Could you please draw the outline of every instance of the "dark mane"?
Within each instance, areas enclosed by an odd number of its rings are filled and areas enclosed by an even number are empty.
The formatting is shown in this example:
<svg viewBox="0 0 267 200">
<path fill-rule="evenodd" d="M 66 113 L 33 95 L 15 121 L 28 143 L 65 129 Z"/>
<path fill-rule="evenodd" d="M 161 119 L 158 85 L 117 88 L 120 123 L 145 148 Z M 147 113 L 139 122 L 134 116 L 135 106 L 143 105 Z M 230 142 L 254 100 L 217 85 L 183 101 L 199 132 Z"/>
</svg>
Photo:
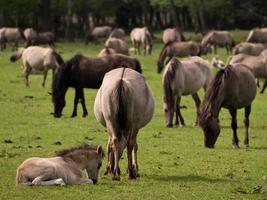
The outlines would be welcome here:
<svg viewBox="0 0 267 200">
<path fill-rule="evenodd" d="M 78 66 L 78 65 L 80 61 L 83 57 L 82 55 L 76 55 L 68 61 L 64 63 L 59 67 L 57 72 L 55 75 L 52 85 L 52 92 L 53 96 L 56 94 L 60 95 L 63 87 L 67 87 L 69 79 L 70 79 L 71 71 L 73 66 Z"/>
<path fill-rule="evenodd" d="M 172 59 L 170 62 L 171 62 L 163 79 L 163 84 L 165 96 L 165 100 L 168 107 L 173 107 L 174 105 L 173 90 L 172 92 L 171 84 L 174 78 L 175 74 L 175 62 L 174 64 Z"/>
<path fill-rule="evenodd" d="M 76 151 L 81 150 L 85 150 L 83 151 L 90 150 L 97 150 L 98 146 L 96 145 L 87 144 L 84 144 L 74 147 L 62 150 L 56 153 L 56 156 L 63 157 L 65 157 Z M 104 151 L 102 151 L 102 155 L 104 155 Z"/>
<path fill-rule="evenodd" d="M 225 79 L 231 78 L 229 77 L 233 75 L 232 67 L 233 66 L 229 65 L 224 69 L 218 71 L 216 75 L 210 84 L 205 94 L 205 96 L 200 109 L 199 120 L 200 125 L 201 125 L 206 122 L 209 117 L 212 117 L 217 114 L 213 112 L 216 110 L 220 110 L 221 105 L 224 99 L 224 95 L 223 91 L 225 83 Z"/>
<path fill-rule="evenodd" d="M 175 42 L 172 41 L 170 41 L 165 44 L 164 45 L 160 54 L 159 57 L 158 61 L 161 61 L 164 53 L 167 47 L 173 43 Z"/>
</svg>

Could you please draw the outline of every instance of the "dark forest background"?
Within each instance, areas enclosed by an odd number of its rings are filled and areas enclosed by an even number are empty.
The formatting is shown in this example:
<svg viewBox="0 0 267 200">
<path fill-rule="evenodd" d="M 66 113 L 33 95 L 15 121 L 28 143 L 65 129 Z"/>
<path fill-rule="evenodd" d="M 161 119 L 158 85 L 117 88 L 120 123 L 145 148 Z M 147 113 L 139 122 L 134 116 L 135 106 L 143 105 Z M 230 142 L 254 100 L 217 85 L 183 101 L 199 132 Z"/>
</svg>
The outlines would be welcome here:
<svg viewBox="0 0 267 200">
<path fill-rule="evenodd" d="M 169 27 L 178 27 L 182 30 L 188 30 L 198 32 L 205 32 L 211 29 L 250 29 L 256 27 L 260 27 L 267 26 L 267 0 L 0 0 L 0 27 L 19 27 L 21 28 L 32 27 L 38 31 L 54 31 L 57 36 L 63 37 L 67 40 L 71 41 L 76 37 L 82 37 L 85 31 L 90 30 L 93 26 L 106 25 L 123 28 L 128 31 L 132 28 L 138 26 L 147 26 L 153 30 L 160 30 Z"/>
</svg>

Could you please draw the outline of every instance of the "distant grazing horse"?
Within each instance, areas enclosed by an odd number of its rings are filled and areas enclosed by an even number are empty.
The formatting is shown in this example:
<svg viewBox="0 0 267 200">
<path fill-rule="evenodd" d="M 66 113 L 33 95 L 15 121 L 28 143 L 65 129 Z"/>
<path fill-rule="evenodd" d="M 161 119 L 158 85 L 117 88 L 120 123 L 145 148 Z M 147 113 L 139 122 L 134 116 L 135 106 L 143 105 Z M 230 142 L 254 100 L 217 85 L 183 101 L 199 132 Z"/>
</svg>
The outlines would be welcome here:
<svg viewBox="0 0 267 200">
<path fill-rule="evenodd" d="M 116 38 L 124 40 L 125 36 L 126 35 L 124 30 L 120 28 L 117 28 L 113 29 L 109 36 L 109 38 Z"/>
<path fill-rule="evenodd" d="M 104 56 L 117 54 L 116 50 L 113 49 L 108 47 L 103 48 L 100 52 L 99 51 L 98 57 L 104 57 Z"/>
<path fill-rule="evenodd" d="M 99 170 L 102 164 L 102 161 L 104 157 L 104 153 L 101 146 L 96 146 L 85 144 L 80 146 L 68 149 L 63 150 L 58 152 L 56 156 L 47 158 L 34 157 L 26 159 L 17 169 L 16 181 L 17 185 L 31 186 L 36 185 L 44 186 L 55 185 L 78 184 L 88 184 L 97 183 L 98 175 Z M 88 178 L 82 178 L 82 170 L 86 170 Z"/>
<path fill-rule="evenodd" d="M 200 109 L 199 118 L 199 123 L 203 131 L 204 135 L 204 141 L 205 147 L 213 148 L 220 133 L 219 117 L 219 113 L 222 107 L 228 109 L 231 115 L 232 119 L 231 125 L 233 132 L 233 145 L 235 148 L 239 148 L 239 143 L 237 135 L 237 109 L 245 108 L 245 117 L 244 121 L 245 127 L 245 136 L 244 143 L 248 148 L 249 144 L 248 132 L 249 126 L 249 117 L 251 110 L 251 104 L 254 99 L 256 95 L 256 86 L 253 74 L 245 65 L 238 63 L 232 65 L 228 65 L 225 69 L 218 71 L 215 77 L 208 88 L 206 92 L 205 97 Z"/>
<path fill-rule="evenodd" d="M 192 57 L 181 61 L 175 58 L 171 59 L 165 68 L 162 80 L 164 93 L 163 105 L 167 127 L 173 127 L 173 119 L 175 111 L 176 113 L 176 119 L 175 124 L 178 125 L 180 120 L 182 126 L 185 126 L 184 120 L 181 114 L 180 110 L 180 106 L 181 96 L 192 95 L 196 105 L 197 115 L 199 111 L 199 106 L 201 102 L 197 93 L 203 86 L 204 90 L 208 85 L 212 77 L 211 68 L 208 62 L 199 57 Z M 197 126 L 197 119 L 195 123 Z"/>
<path fill-rule="evenodd" d="M 208 49 L 203 49 L 200 44 L 192 41 L 186 41 L 184 42 L 174 42 L 166 43 L 163 48 L 160 54 L 157 62 L 158 68 L 158 73 L 160 73 L 159 70 L 163 68 L 165 59 L 168 58 L 166 62 L 167 63 L 169 62 L 172 57 L 176 57 L 176 56 L 180 57 L 195 56 L 199 56 L 208 52 Z"/>
<path fill-rule="evenodd" d="M 24 34 L 23 33 L 21 29 L 17 28 L 8 28 L 4 27 L 0 29 L 0 35 L 1 49 L 5 49 L 6 47 L 6 43 L 9 42 L 14 42 L 14 47 L 18 47 L 18 43 L 20 39 L 25 40 Z"/>
<path fill-rule="evenodd" d="M 54 47 L 55 37 L 54 33 L 50 32 L 42 32 L 44 33 L 39 33 L 34 37 L 30 38 L 27 42 L 27 46 L 38 45 L 43 44 L 47 44 L 51 47 Z"/>
<path fill-rule="evenodd" d="M 233 48 L 233 53 L 234 55 L 242 53 L 244 54 L 253 55 L 257 56 L 261 54 L 261 52 L 265 49 L 264 45 L 259 43 L 260 44 L 254 43 L 243 42 L 238 44 Z"/>
<path fill-rule="evenodd" d="M 203 47 L 209 47 L 213 46 L 215 54 L 217 54 L 217 46 L 221 47 L 225 47 L 227 51 L 227 53 L 231 53 L 233 46 L 234 48 L 235 43 L 233 37 L 230 32 L 226 31 L 209 31 L 203 38 L 201 43 Z"/>
<path fill-rule="evenodd" d="M 267 28 L 254 28 L 256 29 L 252 29 L 249 33 L 248 38 L 247 36 L 246 42 L 264 43 L 267 43 Z"/>
<path fill-rule="evenodd" d="M 126 42 L 124 40 L 117 38 L 110 38 L 105 42 L 105 46 L 109 48 L 113 49 L 117 52 L 116 53 L 124 54 L 125 55 L 129 55 L 128 47 Z"/>
<path fill-rule="evenodd" d="M 60 55 L 50 48 L 48 48 L 33 46 L 34 47 L 23 48 L 19 48 L 17 52 L 10 57 L 10 62 L 14 62 L 21 58 L 22 60 L 22 65 L 23 73 L 25 77 L 25 82 L 26 86 L 29 86 L 29 82 L 28 77 L 31 74 L 43 74 L 44 78 L 42 84 L 43 88 L 45 85 L 45 83 L 47 75 L 49 69 L 52 69 L 52 76 L 54 77 L 55 72 L 59 67 L 60 65 L 64 63 L 64 62 Z"/>
<path fill-rule="evenodd" d="M 255 78 L 261 78 L 265 79 L 265 82 L 260 93 L 262 94 L 264 91 L 267 85 L 267 56 L 263 56 L 261 55 L 257 56 L 253 56 L 244 54 L 239 54 L 231 57 L 230 62 L 230 64 L 239 63 L 241 63 L 245 65 L 251 69 L 253 71 Z"/>
<path fill-rule="evenodd" d="M 131 31 L 130 36 L 132 43 L 133 46 L 135 50 L 135 54 L 137 53 L 136 50 L 138 50 L 139 55 L 141 54 L 140 49 L 141 42 L 143 44 L 144 50 L 143 54 L 146 55 L 146 53 L 151 54 L 152 50 L 152 39 L 151 34 L 146 26 L 142 28 L 135 28 Z"/>
<path fill-rule="evenodd" d="M 171 42 L 182 41 L 180 32 L 175 28 L 168 28 L 164 30 L 162 38 L 164 44 L 170 43 Z"/>
<path fill-rule="evenodd" d="M 23 33 L 25 37 L 25 40 L 28 41 L 37 36 L 37 32 L 32 28 L 26 28 Z"/>
<path fill-rule="evenodd" d="M 112 27 L 108 26 L 98 26 L 100 27 L 95 27 L 90 31 L 87 32 L 85 38 L 85 42 L 86 46 L 89 42 L 89 41 L 93 41 L 98 42 L 100 38 L 107 38 L 111 32 L 112 31 Z"/>
<path fill-rule="evenodd" d="M 106 127 L 109 134 L 108 147 L 108 160 L 107 173 L 113 173 L 113 180 L 120 180 L 120 174 L 119 161 L 122 155 L 124 148 L 127 147 L 128 169 L 129 178 L 134 179 L 139 176 L 138 172 L 137 153 L 137 143 L 136 139 L 139 129 L 145 126 L 152 118 L 154 112 L 155 106 L 154 98 L 150 89 L 146 83 L 145 78 L 140 74 L 129 68 L 118 68 L 120 69 L 115 69 L 107 73 L 99 90 L 95 99 L 94 112 L 97 119 L 102 125 Z"/>
<path fill-rule="evenodd" d="M 123 66 L 131 68 L 141 73 L 141 67 L 139 61 L 136 59 L 132 58 L 122 55 L 116 55 L 109 55 L 104 57 L 94 58 L 88 58 L 81 55 L 77 55 L 72 58 L 59 68 L 56 74 L 53 82 L 52 93 L 52 98 L 54 105 L 54 117 L 60 117 L 63 109 L 65 105 L 65 95 L 69 87 L 75 88 L 75 92 L 74 107 L 72 117 L 77 116 L 77 105 L 80 99 L 82 104 L 83 112 L 83 118 L 88 114 L 85 103 L 83 88 L 92 88 L 97 89 L 101 86 L 105 73 L 113 69 Z"/>
</svg>

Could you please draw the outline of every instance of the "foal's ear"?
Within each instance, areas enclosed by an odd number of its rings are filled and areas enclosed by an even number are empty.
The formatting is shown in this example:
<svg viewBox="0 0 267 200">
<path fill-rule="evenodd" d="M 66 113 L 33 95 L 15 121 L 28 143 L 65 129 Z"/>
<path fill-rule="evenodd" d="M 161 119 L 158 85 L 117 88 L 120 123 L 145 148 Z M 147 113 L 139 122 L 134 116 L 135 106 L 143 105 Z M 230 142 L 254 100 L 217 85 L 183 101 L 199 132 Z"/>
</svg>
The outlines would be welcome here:
<svg viewBox="0 0 267 200">
<path fill-rule="evenodd" d="M 97 154 L 100 155 L 102 154 L 102 149 L 101 145 L 98 145 L 97 150 Z"/>
</svg>

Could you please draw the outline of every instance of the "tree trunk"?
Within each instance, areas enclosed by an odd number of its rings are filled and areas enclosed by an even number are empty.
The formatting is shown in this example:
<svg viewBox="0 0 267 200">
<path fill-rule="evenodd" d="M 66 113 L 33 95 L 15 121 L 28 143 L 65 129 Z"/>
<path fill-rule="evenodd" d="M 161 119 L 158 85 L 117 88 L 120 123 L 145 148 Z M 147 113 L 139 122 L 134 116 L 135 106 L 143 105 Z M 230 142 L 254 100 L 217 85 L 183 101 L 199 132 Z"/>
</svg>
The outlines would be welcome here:
<svg viewBox="0 0 267 200">
<path fill-rule="evenodd" d="M 66 24 L 65 37 L 65 41 L 69 42 L 73 42 L 74 40 L 74 35 L 72 26 L 72 22 L 73 8 L 74 3 L 73 0 L 68 0 L 68 10 L 66 18 Z"/>
<path fill-rule="evenodd" d="M 39 10 L 40 22 L 39 26 L 41 31 L 51 31 L 52 27 L 51 25 L 50 10 L 50 0 L 39 0 Z"/>
</svg>

